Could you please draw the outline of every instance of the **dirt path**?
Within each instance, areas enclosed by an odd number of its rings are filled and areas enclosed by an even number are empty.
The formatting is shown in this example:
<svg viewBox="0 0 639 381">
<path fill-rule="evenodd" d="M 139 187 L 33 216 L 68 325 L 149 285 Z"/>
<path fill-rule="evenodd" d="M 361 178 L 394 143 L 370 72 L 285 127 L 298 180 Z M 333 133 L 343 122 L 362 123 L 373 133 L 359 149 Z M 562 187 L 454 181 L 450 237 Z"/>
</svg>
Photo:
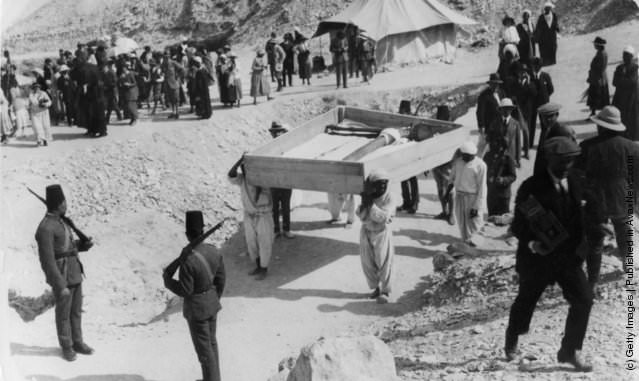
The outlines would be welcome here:
<svg viewBox="0 0 639 381">
<path fill-rule="evenodd" d="M 299 235 L 295 240 L 277 239 L 274 249 L 274 261 L 268 280 L 258 283 L 244 274 L 251 268 L 239 234 L 233 234 L 223 247 L 228 271 L 228 285 L 218 323 L 223 378 L 227 380 L 263 380 L 276 371 L 277 362 L 319 336 L 343 333 L 420 308 L 419 280 L 432 271 L 432 255 L 457 238 L 457 227 L 427 218 L 439 212 L 433 180 L 421 178 L 422 199 L 416 216 L 399 215 L 393 223 L 397 253 L 393 297 L 395 302 L 382 307 L 362 298 L 367 290 L 358 260 L 358 223 L 352 230 L 326 225 L 325 195 L 304 191 L 302 205 L 292 212 L 293 229 Z M 110 381 L 183 380 L 199 378 L 199 369 L 186 324 L 177 307 L 162 316 L 166 294 L 150 295 L 160 282 L 160 268 L 177 253 L 181 244 L 183 227 L 177 223 L 175 210 L 159 201 L 114 217 L 104 210 L 79 218 L 85 227 L 100 237 L 97 246 L 83 259 L 89 274 L 85 284 L 85 336 L 98 352 L 93 356 L 68 364 L 58 356 L 51 309 L 31 323 L 25 323 L 11 310 L 9 338 L 15 363 L 30 380 Z M 243 149 L 260 143 L 247 140 L 246 132 L 239 125 L 265 129 L 271 119 L 282 116 L 284 106 L 308 98 L 333 95 L 333 76 L 316 80 L 310 89 L 294 88 L 283 93 L 278 101 L 228 110 L 216 110 L 211 121 L 168 121 L 162 116 L 143 120 L 137 127 L 109 126 L 109 137 L 97 140 L 82 139 L 80 130 L 63 127 L 54 128 L 55 141 L 49 148 L 30 148 L 32 142 L 18 141 L 2 148 L 3 205 L 2 240 L 10 286 L 28 295 L 37 295 L 46 288 L 34 253 L 33 232 L 43 212 L 42 206 L 24 193 L 23 182 L 43 189 L 45 184 L 66 178 L 66 165 L 96 165 L 102 159 L 115 170 L 106 174 L 118 178 L 119 161 L 128 161 L 132 151 L 149 156 L 149 162 L 141 166 L 139 193 L 152 194 L 156 187 L 174 187 L 170 183 L 150 184 L 156 157 L 180 164 L 166 171 L 205 173 L 207 165 L 220 171 L 196 180 L 210 182 L 210 193 L 201 196 L 203 205 L 216 194 L 217 182 L 224 178 L 224 170 Z M 378 75 L 371 86 L 358 86 L 340 93 L 346 99 L 364 91 L 393 90 L 416 86 L 449 86 L 483 81 L 497 65 L 493 48 L 475 53 L 461 52 L 454 66 L 438 63 Z M 564 104 L 561 119 L 570 123 L 583 136 L 593 132 L 592 125 L 582 123 L 587 114 L 576 100 L 585 87 L 585 73 L 592 54 L 590 35 L 563 38 L 560 42 L 559 64 L 549 69 L 558 89 L 553 99 Z M 614 63 L 626 41 L 637 41 L 639 23 L 633 22 L 600 32 L 609 42 L 610 61 Z M 207 150 L 220 151 L 219 163 L 183 162 L 176 155 L 196 155 Z M 486 247 L 509 248 L 499 238 L 503 231 L 491 229 Z M 177 184 L 178 190 L 190 191 L 190 184 Z M 69 190 L 71 203 L 80 197 Z M 472 113 L 461 120 L 473 124 Z M 114 181 L 107 179 L 101 183 L 105 188 Z M 220 130 L 219 141 L 210 137 Z M 294 120 L 306 119 L 304 115 L 295 115 Z M 145 325 L 157 315 L 159 321 Z M 85 192 L 105 192 L 100 188 Z M 262 131 L 259 140 L 268 139 Z"/>
</svg>

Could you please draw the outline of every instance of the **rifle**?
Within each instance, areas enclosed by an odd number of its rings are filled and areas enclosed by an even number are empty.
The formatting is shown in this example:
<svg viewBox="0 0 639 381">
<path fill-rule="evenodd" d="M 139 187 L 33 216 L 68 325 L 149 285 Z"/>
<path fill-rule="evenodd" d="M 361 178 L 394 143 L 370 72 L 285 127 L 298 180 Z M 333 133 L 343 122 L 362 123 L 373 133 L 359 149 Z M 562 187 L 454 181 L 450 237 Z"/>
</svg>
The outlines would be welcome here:
<svg viewBox="0 0 639 381">
<path fill-rule="evenodd" d="M 78 229 L 70 218 L 66 216 L 61 216 L 61 218 L 75 233 L 82 242 L 89 242 L 93 239 L 91 238 L 86 235 L 79 229 Z M 34 191 L 28 187 L 27 186 L 28 191 L 41 201 L 46 205 L 46 200 L 40 196 Z"/>
<path fill-rule="evenodd" d="M 182 253 L 188 252 L 189 254 L 193 249 L 200 244 L 216 231 L 219 230 L 226 220 L 227 219 L 223 219 L 223 220 L 199 236 L 184 247 L 179 257 L 172 261 L 169 265 L 164 268 L 163 273 L 163 277 L 165 281 L 173 275 L 182 261 L 183 257 Z"/>
</svg>

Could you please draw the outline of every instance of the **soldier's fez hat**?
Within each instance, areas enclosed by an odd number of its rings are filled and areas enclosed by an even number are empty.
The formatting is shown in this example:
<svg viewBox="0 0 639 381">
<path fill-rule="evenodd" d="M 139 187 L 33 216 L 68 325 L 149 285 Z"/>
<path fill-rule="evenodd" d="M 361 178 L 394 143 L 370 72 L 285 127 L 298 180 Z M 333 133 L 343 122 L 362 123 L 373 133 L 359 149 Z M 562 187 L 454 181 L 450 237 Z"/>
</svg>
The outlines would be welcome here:
<svg viewBox="0 0 639 381">
<path fill-rule="evenodd" d="M 593 42 L 594 44 L 599 45 L 606 45 L 607 41 L 604 39 L 598 36 L 597 36 Z"/>
<path fill-rule="evenodd" d="M 186 211 L 186 233 L 192 235 L 196 236 L 201 234 L 204 226 L 203 215 L 201 211 Z"/>
<path fill-rule="evenodd" d="M 543 147 L 544 151 L 546 157 L 571 157 L 578 156 L 581 152 L 579 145 L 572 139 L 568 137 L 562 136 L 558 136 L 556 137 L 548 138 L 544 143 Z"/>
<path fill-rule="evenodd" d="M 56 208 L 64 201 L 65 201 L 65 197 L 62 188 L 59 184 L 54 184 L 46 187 L 46 203 L 48 210 L 52 210 Z"/>
<path fill-rule="evenodd" d="M 399 106 L 399 110 L 398 112 L 402 114 L 411 114 L 411 104 L 410 100 L 401 100 Z"/>
<path fill-rule="evenodd" d="M 488 83 L 496 83 L 500 84 L 504 82 L 500 79 L 500 77 L 498 73 L 491 73 L 487 82 Z"/>
<path fill-rule="evenodd" d="M 270 128 L 269 129 L 270 132 L 287 132 L 287 129 L 280 124 L 279 122 L 275 121 L 273 121 Z"/>
</svg>

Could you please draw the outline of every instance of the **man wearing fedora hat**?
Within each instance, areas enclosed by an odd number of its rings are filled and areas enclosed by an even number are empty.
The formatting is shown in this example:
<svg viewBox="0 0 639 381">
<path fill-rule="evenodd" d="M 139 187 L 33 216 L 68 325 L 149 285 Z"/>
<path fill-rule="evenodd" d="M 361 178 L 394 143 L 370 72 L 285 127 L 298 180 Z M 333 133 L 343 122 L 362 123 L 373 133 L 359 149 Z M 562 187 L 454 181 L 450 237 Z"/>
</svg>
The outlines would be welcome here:
<svg viewBox="0 0 639 381">
<path fill-rule="evenodd" d="M 225 286 L 226 274 L 222 255 L 211 244 L 201 243 L 191 249 L 185 249 L 163 272 L 164 283 L 167 288 L 184 299 L 183 308 L 183 316 L 187 321 L 193 344 L 201 366 L 203 376 L 202 381 L 220 381 L 219 355 L 216 337 L 217 315 L 221 308 L 220 300 Z M 190 243 L 203 234 L 203 216 L 201 211 L 186 211 L 186 236 Z M 179 280 L 173 279 L 174 274 L 179 268 Z"/>
<path fill-rule="evenodd" d="M 590 283 L 593 287 L 598 279 L 605 232 L 604 226 L 609 218 L 614 228 L 618 249 L 618 254 L 622 262 L 624 271 L 630 271 L 632 264 L 627 263 L 625 258 L 628 248 L 627 222 L 628 216 L 628 207 L 626 198 L 628 189 L 627 178 L 639 178 L 639 166 L 628 167 L 627 163 L 631 160 L 635 163 L 639 163 L 639 146 L 624 137 L 625 127 L 622 122 L 619 110 L 613 106 L 607 106 L 595 116 L 590 119 L 597 124 L 598 136 L 584 140 L 581 144 L 582 152 L 577 165 L 585 178 L 587 201 L 592 200 L 591 205 L 587 206 L 586 210 L 590 211 L 589 215 L 587 237 L 589 245 L 589 255 L 587 259 L 588 277 Z M 632 185 L 635 196 L 639 193 L 639 182 L 635 181 Z"/>
<path fill-rule="evenodd" d="M 596 111 L 610 104 L 610 97 L 608 85 L 608 79 L 606 71 L 608 63 L 608 57 L 605 50 L 606 40 L 598 36 L 597 36 L 593 42 L 596 52 L 595 56 L 591 62 L 587 80 L 589 87 L 587 91 L 588 95 L 587 104 L 591 111 L 590 117 L 591 116 L 595 115 Z"/>
<path fill-rule="evenodd" d="M 505 138 L 507 145 L 506 150 L 510 156 L 515 162 L 517 167 L 520 167 L 521 153 L 521 129 L 517 120 L 511 117 L 511 113 L 515 108 L 515 106 L 510 98 L 503 98 L 500 103 L 499 107 L 500 117 L 492 122 L 487 131 L 487 138 L 488 144 L 491 150 L 495 147 L 501 146 L 498 142 Z"/>
<path fill-rule="evenodd" d="M 279 237 L 281 233 L 287 238 L 295 238 L 294 234 L 290 232 L 290 213 L 291 207 L 290 207 L 292 191 L 291 189 L 279 188 L 271 188 L 271 192 L 273 204 L 273 213 L 274 231 L 275 237 Z M 279 123 L 275 121 L 273 121 L 269 131 L 274 139 L 275 138 L 289 131 Z M 280 211 L 282 218 L 282 230 L 280 230 Z"/>
<path fill-rule="evenodd" d="M 67 205 L 61 185 L 55 184 L 46 187 L 46 197 L 47 213 L 38 226 L 35 236 L 38 246 L 39 259 L 46 278 L 46 282 L 52 287 L 55 300 L 55 317 L 58 340 L 63 352 L 63 357 L 68 361 L 74 361 L 77 353 L 89 355 L 93 353 L 93 349 L 86 344 L 83 339 L 81 323 L 82 307 L 82 288 L 83 268 L 78 256 L 78 252 L 88 251 L 93 245 L 91 241 L 74 240 L 72 231 L 63 218 L 67 209 Z"/>
<path fill-rule="evenodd" d="M 499 107 L 501 100 L 504 96 L 501 86 L 503 82 L 497 73 L 491 73 L 487 82 L 488 86 L 478 95 L 476 114 L 478 129 L 480 133 L 479 152 L 479 156 L 482 157 L 485 151 L 486 144 L 485 139 L 486 130 L 492 125 L 493 121 L 500 118 Z"/>
<path fill-rule="evenodd" d="M 621 115 L 621 119 L 626 128 L 626 137 L 633 141 L 639 141 L 639 84 L 638 75 L 639 67 L 635 60 L 635 49 L 631 46 L 627 46 L 623 52 L 623 63 L 617 66 L 613 78 L 613 85 L 616 89 L 613 97 L 612 104 L 619 109 Z"/>
<path fill-rule="evenodd" d="M 517 355 L 518 336 L 527 332 L 538 300 L 548 285 L 558 283 L 569 306 L 561 347 L 557 354 L 557 361 L 572 364 L 577 371 L 590 372 L 593 367 L 582 358 L 581 351 L 593 302 L 593 294 L 581 266 L 583 261 L 582 252 L 577 249 L 584 237 L 582 198 L 582 188 L 579 180 L 571 170 L 581 148 L 572 139 L 565 137 L 553 137 L 544 142 L 544 150 L 547 160 L 546 170 L 534 174 L 523 182 L 518 191 L 515 202 L 515 213 L 511 228 L 518 241 L 515 269 L 519 275 L 519 291 L 511 309 L 505 336 L 505 353 L 508 361 L 512 361 Z M 558 238 L 558 231 L 565 232 L 565 238 Z M 536 217 L 553 214 L 554 218 Z"/>
</svg>

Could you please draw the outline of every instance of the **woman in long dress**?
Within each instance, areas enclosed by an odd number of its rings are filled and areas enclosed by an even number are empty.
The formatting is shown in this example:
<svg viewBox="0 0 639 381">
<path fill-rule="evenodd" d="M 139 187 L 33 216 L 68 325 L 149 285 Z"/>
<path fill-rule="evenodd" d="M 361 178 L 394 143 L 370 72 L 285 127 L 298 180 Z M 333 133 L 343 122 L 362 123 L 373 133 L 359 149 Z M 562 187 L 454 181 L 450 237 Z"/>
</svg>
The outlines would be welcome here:
<svg viewBox="0 0 639 381">
<path fill-rule="evenodd" d="M 254 99 L 254 104 L 257 104 L 257 96 L 266 96 L 267 100 L 271 100 L 270 93 L 270 83 L 265 75 L 268 70 L 268 63 L 266 58 L 264 49 L 259 49 L 252 65 L 251 85 L 250 94 Z"/>
<path fill-rule="evenodd" d="M 306 37 L 302 37 L 296 46 L 298 61 L 299 75 L 303 85 L 306 80 L 306 84 L 310 85 L 310 79 L 312 75 L 311 60 L 310 55 L 310 51 L 306 42 L 307 41 Z"/>
<path fill-rule="evenodd" d="M 593 42 L 597 52 L 591 62 L 587 82 L 589 83 L 587 104 L 591 111 L 590 116 L 594 116 L 597 111 L 610 104 L 610 99 L 608 83 L 608 79 L 606 71 L 608 62 L 608 57 L 605 48 L 606 41 L 600 37 L 597 37 Z"/>
<path fill-rule="evenodd" d="M 1 135 L 0 142 L 4 144 L 8 143 L 9 136 L 14 132 L 12 123 L 9 114 L 9 103 L 5 96 L 3 91 L 0 91 L 0 129 Z"/>
<path fill-rule="evenodd" d="M 237 57 L 235 54 L 231 53 L 228 58 L 229 58 L 229 66 L 228 70 L 230 74 L 228 86 L 229 86 L 229 99 L 232 100 L 234 105 L 240 108 L 240 104 L 242 96 L 242 85 L 239 72 L 239 67 L 237 61 Z"/>
</svg>

